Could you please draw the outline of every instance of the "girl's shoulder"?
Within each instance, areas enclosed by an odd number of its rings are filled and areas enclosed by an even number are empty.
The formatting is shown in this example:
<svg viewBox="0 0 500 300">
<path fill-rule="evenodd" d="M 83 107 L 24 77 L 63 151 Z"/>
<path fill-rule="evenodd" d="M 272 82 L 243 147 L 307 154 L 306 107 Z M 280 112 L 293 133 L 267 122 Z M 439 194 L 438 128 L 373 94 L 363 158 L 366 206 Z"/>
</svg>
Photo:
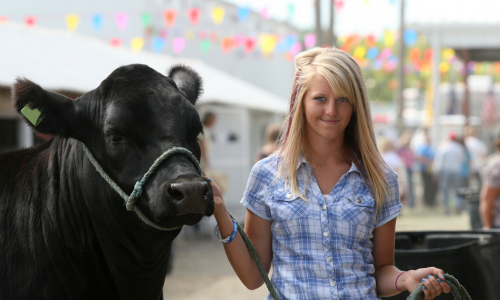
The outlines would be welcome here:
<svg viewBox="0 0 500 300">
<path fill-rule="evenodd" d="M 265 169 L 274 167 L 275 169 L 278 165 L 278 155 L 276 154 L 272 154 L 260 160 L 254 164 L 254 168 L 256 167 L 258 168 Z"/>
<path fill-rule="evenodd" d="M 251 175 L 252 177 L 257 178 L 268 183 L 272 182 L 278 173 L 278 154 L 274 154 L 267 157 L 256 162 L 252 168 Z"/>
<path fill-rule="evenodd" d="M 389 185 L 398 183 L 398 174 L 394 170 L 387 166 L 382 166 L 382 169 L 384 173 L 385 178 L 387 181 Z"/>
</svg>

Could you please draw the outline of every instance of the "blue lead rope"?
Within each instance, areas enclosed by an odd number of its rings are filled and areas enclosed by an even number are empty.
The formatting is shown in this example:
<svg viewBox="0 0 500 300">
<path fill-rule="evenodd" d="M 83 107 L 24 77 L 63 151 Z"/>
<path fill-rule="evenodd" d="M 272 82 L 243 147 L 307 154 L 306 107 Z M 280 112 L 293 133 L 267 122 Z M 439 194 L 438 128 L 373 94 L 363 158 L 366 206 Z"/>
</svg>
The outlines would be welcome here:
<svg viewBox="0 0 500 300">
<path fill-rule="evenodd" d="M 173 230 L 179 228 L 165 228 L 158 225 L 148 219 L 140 210 L 136 205 L 137 200 L 139 199 L 142 193 L 144 185 L 149 178 L 156 170 L 161 163 L 170 156 L 176 154 L 184 154 L 194 165 L 199 174 L 202 175 L 201 168 L 197 160 L 189 150 L 181 147 L 174 147 L 166 151 L 159 157 L 155 161 L 146 174 L 134 185 L 134 189 L 130 195 L 128 195 L 114 182 L 102 168 L 96 160 L 86 145 L 82 143 L 84 150 L 90 161 L 94 166 L 96 170 L 111 187 L 125 200 L 125 204 L 128 211 L 134 211 L 143 222 L 150 226 L 160 230 L 167 231 Z"/>
</svg>

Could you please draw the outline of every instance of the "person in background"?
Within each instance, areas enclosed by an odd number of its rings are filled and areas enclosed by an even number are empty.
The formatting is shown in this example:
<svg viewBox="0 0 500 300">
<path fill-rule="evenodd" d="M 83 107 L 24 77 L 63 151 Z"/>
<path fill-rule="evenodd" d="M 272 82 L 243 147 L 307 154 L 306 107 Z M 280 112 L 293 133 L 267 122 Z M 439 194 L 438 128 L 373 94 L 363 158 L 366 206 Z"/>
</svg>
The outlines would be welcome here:
<svg viewBox="0 0 500 300">
<path fill-rule="evenodd" d="M 463 204 L 457 196 L 457 189 L 460 185 L 460 172 L 466 157 L 465 150 L 457 141 L 457 135 L 453 132 L 448 133 L 448 140 L 438 147 L 433 165 L 433 171 L 435 178 L 439 181 L 439 185 L 445 210 L 445 215 L 450 215 L 449 192 L 451 188 L 452 194 L 456 198 L 455 209 L 458 211 L 462 210 Z"/>
<path fill-rule="evenodd" d="M 416 160 L 418 169 L 420 172 L 423 183 L 424 193 L 424 202 L 427 206 L 431 207 L 435 206 L 435 202 L 437 187 L 436 183 L 433 179 L 432 168 L 432 164 L 435 156 L 435 152 L 431 145 L 430 139 L 426 131 L 424 135 L 424 140 L 422 144 L 418 145 L 415 151 L 415 160 Z"/>
<path fill-rule="evenodd" d="M 480 200 L 480 207 L 479 207 L 482 224 L 484 229 L 500 228 L 500 134 L 495 141 L 496 152 L 493 156 L 486 167 L 483 174 L 484 183 L 481 189 Z"/>
<path fill-rule="evenodd" d="M 482 182 L 481 177 L 481 173 L 486 161 L 488 154 L 488 149 L 484 142 L 477 137 L 476 132 L 473 127 L 468 126 L 466 130 L 466 135 L 465 144 L 471 156 L 471 179 L 475 179 L 477 182 L 477 186 L 481 188 Z"/>
<path fill-rule="evenodd" d="M 279 136 L 281 125 L 279 124 L 270 124 L 266 127 L 265 138 L 265 144 L 257 153 L 254 160 L 254 163 L 258 162 L 258 161 L 267 157 L 275 151 L 277 146 L 277 143 Z"/>
<path fill-rule="evenodd" d="M 207 112 L 204 116 L 202 121 L 204 133 L 199 135 L 198 138 L 201 151 L 201 157 L 200 164 L 203 169 L 211 169 L 212 165 L 210 159 L 210 152 L 213 140 L 213 136 L 212 135 L 211 130 L 215 124 L 217 119 L 215 114 L 211 112 Z"/>
<path fill-rule="evenodd" d="M 400 147 L 397 152 L 400 158 L 402 159 L 404 166 L 406 182 L 406 189 L 408 197 L 408 206 L 412 209 L 415 205 L 415 201 L 413 185 L 412 179 L 413 179 L 414 155 L 413 151 L 410 147 L 410 144 L 412 135 L 412 131 L 407 131 L 401 136 L 400 143 Z"/>
<path fill-rule="evenodd" d="M 289 112 L 279 150 L 253 165 L 241 203 L 246 207 L 245 231 L 253 243 L 267 273 L 273 268 L 271 282 L 281 299 L 307 300 L 350 299 L 379 300 L 381 296 L 392 296 L 404 290 L 412 292 L 422 283 L 425 300 L 432 299 L 443 292 L 450 292 L 442 270 L 432 267 L 400 272 L 394 264 L 395 224 L 402 207 L 399 200 L 397 176 L 384 162 L 377 149 L 371 118 L 369 102 L 362 71 L 354 59 L 347 52 L 334 48 L 316 48 L 301 52 L 295 59 L 296 68 Z M 214 216 L 218 225 L 214 234 L 222 242 L 229 261 L 243 284 L 250 289 L 259 288 L 263 282 L 254 260 L 228 214 L 223 197 L 214 181 L 211 181 L 215 206 Z M 269 294 L 266 299 L 273 299 Z"/>
<path fill-rule="evenodd" d="M 406 203 L 407 194 L 405 190 L 405 170 L 403 161 L 394 149 L 394 145 L 392 141 L 389 137 L 384 136 L 380 138 L 379 143 L 379 147 L 380 153 L 382 158 L 385 162 L 392 170 L 398 174 L 398 183 L 400 199 L 402 203 Z"/>
<path fill-rule="evenodd" d="M 465 158 L 460 169 L 459 176 L 460 174 L 459 187 L 460 188 L 467 188 L 469 187 L 471 164 L 471 154 L 465 144 L 465 140 L 461 137 L 457 137 L 457 141 L 462 147 L 465 153 Z M 462 207 L 457 208 L 458 212 L 460 212 L 460 210 L 464 208 L 464 200 L 463 196 L 458 193 L 457 194 L 457 198 L 459 198 L 459 202 L 462 203 Z"/>
</svg>

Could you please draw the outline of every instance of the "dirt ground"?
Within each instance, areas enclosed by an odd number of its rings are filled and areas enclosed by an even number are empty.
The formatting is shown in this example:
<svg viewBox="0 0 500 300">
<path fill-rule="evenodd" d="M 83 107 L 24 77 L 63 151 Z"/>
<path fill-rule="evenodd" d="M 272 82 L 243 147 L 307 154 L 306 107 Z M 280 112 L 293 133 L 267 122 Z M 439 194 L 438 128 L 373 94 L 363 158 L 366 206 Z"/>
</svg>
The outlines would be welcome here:
<svg viewBox="0 0 500 300">
<path fill-rule="evenodd" d="M 264 299 L 268 292 L 265 286 L 253 291 L 247 290 L 234 273 L 225 255 L 222 245 L 208 233 L 195 234 L 193 228 L 186 227 L 175 241 L 175 255 L 172 272 L 166 279 L 164 287 L 164 298 L 171 300 L 225 300 L 234 299 L 243 300 Z M 404 209 L 402 213 L 397 220 L 397 231 L 434 230 L 469 230 L 469 218 L 467 213 L 445 217 L 440 210 L 419 209 L 409 210 Z"/>
</svg>

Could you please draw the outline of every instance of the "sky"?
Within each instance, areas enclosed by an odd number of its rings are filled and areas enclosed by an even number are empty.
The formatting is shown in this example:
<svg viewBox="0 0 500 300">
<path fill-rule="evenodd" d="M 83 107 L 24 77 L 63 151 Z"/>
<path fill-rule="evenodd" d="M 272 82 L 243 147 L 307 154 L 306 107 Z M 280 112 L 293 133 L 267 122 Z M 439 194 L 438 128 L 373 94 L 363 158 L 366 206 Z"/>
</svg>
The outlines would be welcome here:
<svg viewBox="0 0 500 300">
<path fill-rule="evenodd" d="M 348 0 L 343 0 L 344 4 L 342 9 L 336 12 L 335 30 L 337 35 L 345 35 L 354 33 L 365 34 L 381 34 L 386 29 L 396 29 L 399 21 L 399 0 L 394 0 L 394 4 L 389 0 Z M 287 6 L 290 2 L 295 4 L 295 13 L 291 20 L 294 25 L 302 29 L 314 29 L 314 0 L 243 0 L 225 0 L 238 5 L 248 5 L 254 10 L 260 12 L 263 8 L 267 7 L 268 11 L 272 18 L 283 20 L 287 20 L 288 16 L 288 11 Z M 328 1 L 322 0 L 322 22 L 326 28 L 328 23 L 329 4 Z"/>
<path fill-rule="evenodd" d="M 424 23 L 430 23 L 453 24 L 458 22 L 463 24 L 492 23 L 500 26 L 500 0 L 405 0 L 405 23 L 410 24 L 415 22 Z M 337 0 L 345 2 L 343 8 L 336 13 L 335 30 L 337 35 L 347 35 L 355 33 L 363 35 L 371 34 L 382 35 L 385 30 L 398 30 L 401 0 Z M 283 20 L 287 19 L 287 6 L 290 2 L 295 4 L 295 13 L 291 21 L 299 28 L 314 30 L 314 0 L 225 0 L 238 5 L 247 5 L 258 11 L 267 6 L 271 17 Z M 322 19 L 325 29 L 328 22 L 329 0 L 321 0 L 323 14 Z"/>
</svg>

